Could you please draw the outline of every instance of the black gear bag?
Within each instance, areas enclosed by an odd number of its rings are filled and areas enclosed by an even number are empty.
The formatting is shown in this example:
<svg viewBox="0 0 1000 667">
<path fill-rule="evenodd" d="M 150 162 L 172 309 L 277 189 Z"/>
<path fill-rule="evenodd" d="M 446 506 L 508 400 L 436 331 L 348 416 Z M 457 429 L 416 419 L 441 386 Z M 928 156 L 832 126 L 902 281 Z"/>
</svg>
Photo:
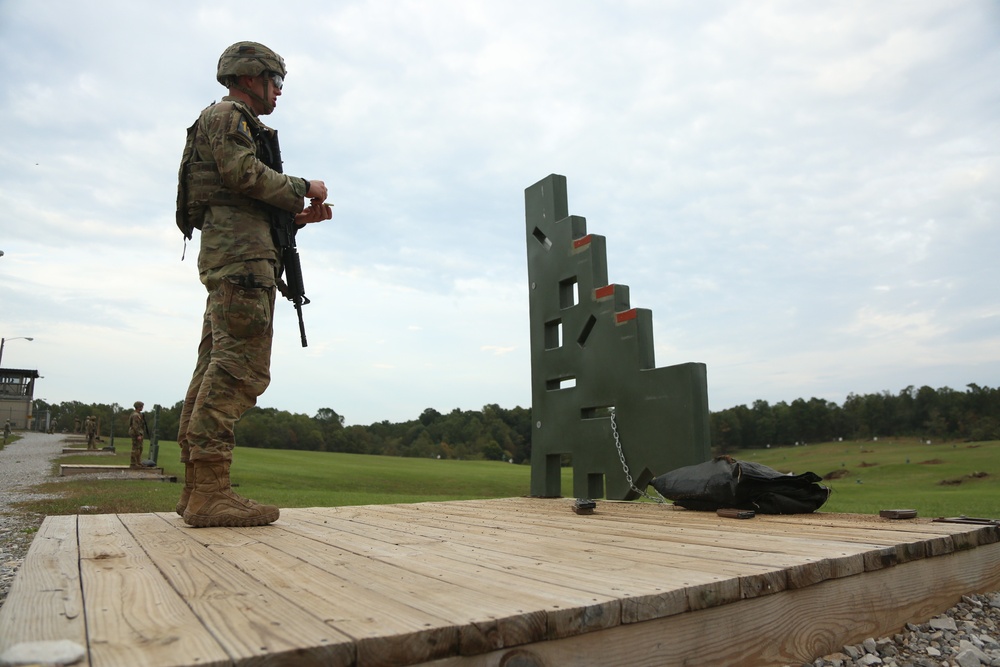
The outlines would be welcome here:
<svg viewBox="0 0 1000 667">
<path fill-rule="evenodd" d="M 811 471 L 797 475 L 782 473 L 760 463 L 735 460 L 728 456 L 721 456 L 700 464 L 679 468 L 654 478 L 650 483 L 659 493 L 679 506 L 694 510 L 713 511 L 723 508 L 752 510 L 761 514 L 786 514 L 811 513 L 824 504 L 832 490 L 817 483 L 823 479 Z"/>
</svg>

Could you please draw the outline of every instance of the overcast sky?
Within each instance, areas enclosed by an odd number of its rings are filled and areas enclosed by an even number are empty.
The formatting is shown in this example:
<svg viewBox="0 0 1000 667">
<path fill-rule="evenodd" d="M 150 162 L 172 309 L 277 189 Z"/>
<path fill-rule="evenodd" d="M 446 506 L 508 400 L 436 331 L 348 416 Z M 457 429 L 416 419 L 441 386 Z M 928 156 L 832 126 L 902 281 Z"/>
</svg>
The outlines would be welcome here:
<svg viewBox="0 0 1000 667">
<path fill-rule="evenodd" d="M 842 404 L 848 394 L 1000 382 L 1000 5 L 995 0 L 769 1 L 410 0 L 303 2 L 189 2 L 0 0 L 0 54 L 4 71 L 0 112 L 0 336 L 7 338 L 2 366 L 39 370 L 35 396 L 53 402 L 173 404 L 182 399 L 195 359 L 206 292 L 196 276 L 197 234 L 186 250 L 174 222 L 177 169 L 186 129 L 205 106 L 226 92 L 214 79 L 218 55 L 234 41 L 259 40 L 285 57 L 289 74 L 276 111 L 264 121 L 279 130 L 286 173 L 327 182 L 335 217 L 298 235 L 309 305 L 303 309 L 310 346 L 301 349 L 293 307 L 283 299 L 277 307 L 271 386 L 258 404 L 310 415 L 327 406 L 353 424 L 413 419 L 425 409 L 531 406 L 524 189 L 553 172 L 567 176 L 570 211 L 607 239 L 609 280 L 630 287 L 631 305 L 652 310 L 657 367 L 692 361 L 707 363 L 710 409 L 816 397 Z"/>
</svg>

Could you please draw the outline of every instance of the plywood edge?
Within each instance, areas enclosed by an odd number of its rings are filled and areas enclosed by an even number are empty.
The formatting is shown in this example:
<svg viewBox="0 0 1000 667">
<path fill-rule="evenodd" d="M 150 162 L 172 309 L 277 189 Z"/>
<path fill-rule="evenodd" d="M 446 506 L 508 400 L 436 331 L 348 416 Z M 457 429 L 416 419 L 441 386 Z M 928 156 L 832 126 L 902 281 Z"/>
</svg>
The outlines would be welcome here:
<svg viewBox="0 0 1000 667">
<path fill-rule="evenodd" d="M 455 657 L 424 663 L 424 667 L 497 667 L 508 664 L 554 667 L 567 664 L 583 667 L 602 667 L 609 664 L 627 664 L 637 667 L 667 667 L 694 664 L 739 664 L 747 667 L 808 662 L 868 637 L 892 634 L 914 619 L 927 619 L 954 605 L 962 595 L 1000 589 L 1000 544 L 927 559 L 917 560 L 865 574 L 826 581 L 805 588 L 643 622 L 618 626 L 607 630 L 470 657 Z M 706 641 L 706 637 L 719 637 L 720 641 Z"/>
<path fill-rule="evenodd" d="M 16 644 L 65 640 L 83 647 L 87 647 L 82 591 L 77 561 L 77 517 L 73 515 L 46 517 L 39 529 L 0 612 L 0 656 Z M 89 665 L 89 653 L 80 664 Z"/>
</svg>

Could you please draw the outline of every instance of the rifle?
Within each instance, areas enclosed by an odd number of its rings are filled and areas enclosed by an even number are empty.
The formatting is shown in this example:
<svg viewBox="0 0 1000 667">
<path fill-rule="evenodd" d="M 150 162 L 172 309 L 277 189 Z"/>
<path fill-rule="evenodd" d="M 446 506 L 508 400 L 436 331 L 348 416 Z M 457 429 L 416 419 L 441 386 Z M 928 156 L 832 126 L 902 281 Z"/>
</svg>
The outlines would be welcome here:
<svg viewBox="0 0 1000 667">
<path fill-rule="evenodd" d="M 311 302 L 305 295 L 301 265 L 295 242 L 295 234 L 297 229 L 294 223 L 294 214 L 283 211 L 272 214 L 272 231 L 277 245 L 281 253 L 281 258 L 286 287 L 283 293 L 286 298 L 293 302 L 297 314 L 302 348 L 307 346 L 307 341 L 302 313 L 302 306 Z"/>
<path fill-rule="evenodd" d="M 305 295 L 301 266 L 295 240 L 297 228 L 294 222 L 295 214 L 271 206 L 272 237 L 280 253 L 286 288 L 282 293 L 287 299 L 293 302 L 297 314 L 302 347 L 307 347 L 307 343 L 301 307 L 311 302 Z M 262 132 L 264 139 L 262 143 L 266 153 L 264 161 L 269 166 L 282 174 L 282 163 L 276 130 Z"/>
</svg>

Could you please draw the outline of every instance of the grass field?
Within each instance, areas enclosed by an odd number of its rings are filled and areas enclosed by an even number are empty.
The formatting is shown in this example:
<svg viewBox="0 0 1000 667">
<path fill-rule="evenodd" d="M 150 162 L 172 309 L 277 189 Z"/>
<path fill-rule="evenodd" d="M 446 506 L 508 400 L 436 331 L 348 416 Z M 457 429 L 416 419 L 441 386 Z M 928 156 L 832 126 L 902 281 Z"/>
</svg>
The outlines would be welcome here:
<svg viewBox="0 0 1000 667">
<path fill-rule="evenodd" d="M 834 491 L 821 511 L 871 514 L 889 508 L 916 508 L 921 516 L 982 516 L 997 518 L 1000 513 L 1000 442 L 924 444 L 910 438 L 875 442 L 837 442 L 797 447 L 739 451 L 734 458 L 756 461 L 785 472 L 844 475 L 822 482 Z M 497 462 L 438 460 L 237 448 L 231 479 L 242 495 L 282 507 L 333 506 L 512 497 L 528 494 L 531 467 Z M 55 497 L 22 505 L 26 509 L 45 514 L 74 514 L 80 511 L 99 513 L 172 511 L 180 491 L 180 484 L 122 480 L 78 480 L 71 477 L 43 485 L 39 490 Z M 167 474 L 183 479 L 176 442 L 161 442 L 158 461 Z M 128 465 L 128 444 L 125 440 L 114 457 L 101 457 L 98 462 Z M 57 463 L 96 463 L 97 458 L 66 454 Z M 563 469 L 562 493 L 572 493 L 571 470 Z"/>
<path fill-rule="evenodd" d="M 921 516 L 980 516 L 1000 519 L 1000 441 L 970 443 L 952 442 L 927 445 L 915 439 L 889 439 L 876 442 L 839 442 L 778 449 L 740 451 L 736 457 L 765 464 L 781 471 L 799 473 L 811 471 L 825 477 L 830 473 L 844 475 L 836 479 L 826 479 L 823 484 L 832 488 L 833 493 L 821 511 L 860 513 L 876 513 L 882 509 L 904 508 L 917 509 Z"/>
<path fill-rule="evenodd" d="M 402 503 L 524 496 L 529 492 L 530 466 L 488 461 L 456 461 L 281 450 L 237 448 L 231 472 L 232 481 L 241 495 L 282 507 L 299 507 Z M 180 493 L 180 484 L 122 480 L 75 480 L 70 477 L 40 486 L 40 491 L 57 497 L 23 505 L 27 509 L 46 514 L 74 514 L 82 506 L 95 513 L 172 511 Z M 56 472 L 60 463 L 128 465 L 129 453 L 127 439 L 114 457 L 94 457 L 86 455 L 65 455 L 56 460 Z M 184 480 L 177 443 L 160 441 L 158 463 L 167 474 Z M 564 470 L 563 489 L 571 489 L 571 471 Z"/>
</svg>

